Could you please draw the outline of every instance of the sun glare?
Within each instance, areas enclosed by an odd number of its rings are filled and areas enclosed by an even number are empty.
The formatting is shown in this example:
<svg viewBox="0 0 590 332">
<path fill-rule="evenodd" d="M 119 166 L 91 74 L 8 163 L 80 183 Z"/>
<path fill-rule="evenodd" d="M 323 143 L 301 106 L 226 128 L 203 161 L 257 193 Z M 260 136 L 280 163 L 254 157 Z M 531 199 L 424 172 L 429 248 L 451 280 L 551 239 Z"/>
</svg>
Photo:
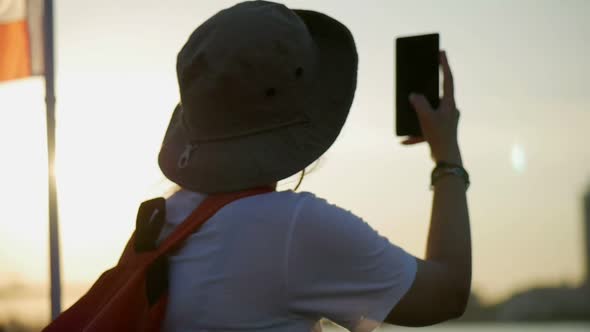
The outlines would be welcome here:
<svg viewBox="0 0 590 332">
<path fill-rule="evenodd" d="M 164 193 L 173 185 L 163 178 L 157 167 L 156 155 L 160 134 L 152 125 L 153 121 L 127 129 L 122 124 L 136 123 L 131 105 L 126 104 L 124 96 L 117 96 L 122 102 L 116 107 L 107 107 L 111 100 L 89 103 L 91 93 L 108 83 L 98 80 L 95 87 L 85 86 L 85 92 L 76 86 L 77 82 L 61 81 L 57 105 L 56 151 L 55 172 L 57 179 L 63 280 L 87 282 L 96 278 L 100 272 L 115 263 L 134 226 L 136 209 L 141 201 Z M 3 208 L 3 219 L 12 222 L 0 224 L 0 240 L 3 244 L 0 254 L 0 266 L 11 267 L 6 271 L 0 268 L 0 275 L 14 275 L 23 281 L 46 282 L 48 277 L 47 186 L 47 146 L 43 79 L 33 78 L 1 85 L 0 97 L 3 119 L 0 123 L 0 144 L 4 157 L 0 167 L 0 183 L 3 187 L 0 196 Z M 134 107 L 148 110 L 148 102 L 133 100 Z"/>
<path fill-rule="evenodd" d="M 16 81 L 0 85 L 0 106 L 2 117 L 0 121 L 0 147 L 3 156 L 0 165 L 0 183 L 3 187 L 0 191 L 0 203 L 2 207 L 3 221 L 0 225 L 0 240 L 2 244 L 0 252 L 0 274 L 19 276 L 38 281 L 47 277 L 47 265 L 43 264 L 47 256 L 47 209 L 47 157 L 45 121 L 43 114 L 43 81 L 37 78 Z M 0 281 L 11 282 L 0 277 Z"/>
</svg>

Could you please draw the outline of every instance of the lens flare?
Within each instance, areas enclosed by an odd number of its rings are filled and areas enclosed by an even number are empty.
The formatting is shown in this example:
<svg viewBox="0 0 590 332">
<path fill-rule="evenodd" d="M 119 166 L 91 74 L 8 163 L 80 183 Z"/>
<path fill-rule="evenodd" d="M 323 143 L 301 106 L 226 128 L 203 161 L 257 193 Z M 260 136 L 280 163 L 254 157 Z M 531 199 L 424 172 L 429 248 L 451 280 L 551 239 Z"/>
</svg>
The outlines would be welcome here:
<svg viewBox="0 0 590 332">
<path fill-rule="evenodd" d="M 516 172 L 521 174 L 525 172 L 526 166 L 526 158 L 525 151 L 523 146 L 519 144 L 514 144 L 512 147 L 511 155 L 511 159 L 512 167 Z"/>
</svg>

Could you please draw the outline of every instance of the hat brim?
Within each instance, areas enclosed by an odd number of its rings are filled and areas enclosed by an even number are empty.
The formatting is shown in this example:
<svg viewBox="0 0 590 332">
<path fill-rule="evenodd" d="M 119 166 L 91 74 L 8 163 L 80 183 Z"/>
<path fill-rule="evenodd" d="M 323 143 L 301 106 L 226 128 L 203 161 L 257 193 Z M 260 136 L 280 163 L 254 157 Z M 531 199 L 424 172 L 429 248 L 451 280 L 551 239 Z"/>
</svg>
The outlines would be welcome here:
<svg viewBox="0 0 590 332">
<path fill-rule="evenodd" d="M 308 96 L 306 114 L 310 122 L 276 129 L 251 135 L 217 141 L 202 143 L 193 149 L 188 164 L 182 168 L 178 167 L 178 162 L 189 142 L 180 123 L 181 104 L 177 106 L 173 114 L 160 151 L 158 160 L 160 168 L 166 177 L 186 189 L 206 193 L 214 193 L 236 191 L 273 183 L 297 173 L 316 160 L 334 143 L 346 120 L 353 100 L 356 87 L 358 58 L 353 37 L 349 30 L 337 20 L 318 12 L 306 10 L 293 10 L 304 22 L 317 46 L 319 54 L 319 71 L 314 92 Z"/>
</svg>

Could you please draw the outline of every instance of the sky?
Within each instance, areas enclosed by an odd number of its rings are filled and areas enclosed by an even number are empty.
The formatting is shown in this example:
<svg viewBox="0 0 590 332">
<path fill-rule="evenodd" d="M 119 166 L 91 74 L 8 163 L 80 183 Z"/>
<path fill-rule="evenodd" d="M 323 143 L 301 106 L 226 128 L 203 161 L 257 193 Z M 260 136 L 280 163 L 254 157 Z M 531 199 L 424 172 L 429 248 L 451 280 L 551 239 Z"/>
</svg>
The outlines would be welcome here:
<svg viewBox="0 0 590 332">
<path fill-rule="evenodd" d="M 433 166 L 426 146 L 404 147 L 394 133 L 394 39 L 399 36 L 439 32 L 455 76 L 457 104 L 462 113 L 459 136 L 465 166 L 470 173 L 472 184 L 468 192 L 473 237 L 474 289 L 488 302 L 499 301 L 515 291 L 541 285 L 579 285 L 585 278 L 582 195 L 590 186 L 590 95 L 588 86 L 590 50 L 590 1 L 405 1 L 375 0 L 353 1 L 317 0 L 313 1 L 284 1 L 288 6 L 325 12 L 347 25 L 356 39 L 359 55 L 358 87 L 351 113 L 340 137 L 302 184 L 301 190 L 312 192 L 359 215 L 391 241 L 419 257 L 424 254 L 431 205 L 430 172 Z M 155 163 L 159 146 L 178 95 L 175 70 L 175 56 L 192 31 L 207 18 L 236 1 L 60 0 L 56 1 L 57 144 L 56 167 L 60 207 L 62 274 L 65 285 L 86 285 L 115 263 L 134 226 L 136 209 L 141 201 L 159 194 L 169 186 Z M 33 78 L 0 84 L 0 185 L 0 203 L 3 215 L 0 224 L 0 288 L 13 284 L 40 285 L 48 284 L 46 152 L 43 80 Z M 281 190 L 293 188 L 293 179 L 281 182 Z"/>
</svg>

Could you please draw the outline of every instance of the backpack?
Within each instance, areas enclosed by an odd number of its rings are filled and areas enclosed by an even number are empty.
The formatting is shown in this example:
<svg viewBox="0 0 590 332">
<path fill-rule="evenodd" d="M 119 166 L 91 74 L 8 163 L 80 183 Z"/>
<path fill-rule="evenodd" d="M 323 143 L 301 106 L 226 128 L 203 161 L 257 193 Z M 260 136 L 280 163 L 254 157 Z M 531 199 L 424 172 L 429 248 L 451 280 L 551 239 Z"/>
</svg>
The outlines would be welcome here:
<svg viewBox="0 0 590 332">
<path fill-rule="evenodd" d="M 187 219 L 174 230 L 159 246 L 155 244 L 165 220 L 165 198 L 158 198 L 142 203 L 138 212 L 135 230 L 127 244 L 120 259 L 115 267 L 103 273 L 86 294 L 43 329 L 43 332 L 102 332 L 109 331 L 114 332 L 159 331 L 166 312 L 168 281 L 168 263 L 167 256 L 181 246 L 185 240 L 220 209 L 230 202 L 249 196 L 270 192 L 275 189 L 263 187 L 238 192 L 215 194 L 207 197 L 190 215 Z"/>
</svg>

